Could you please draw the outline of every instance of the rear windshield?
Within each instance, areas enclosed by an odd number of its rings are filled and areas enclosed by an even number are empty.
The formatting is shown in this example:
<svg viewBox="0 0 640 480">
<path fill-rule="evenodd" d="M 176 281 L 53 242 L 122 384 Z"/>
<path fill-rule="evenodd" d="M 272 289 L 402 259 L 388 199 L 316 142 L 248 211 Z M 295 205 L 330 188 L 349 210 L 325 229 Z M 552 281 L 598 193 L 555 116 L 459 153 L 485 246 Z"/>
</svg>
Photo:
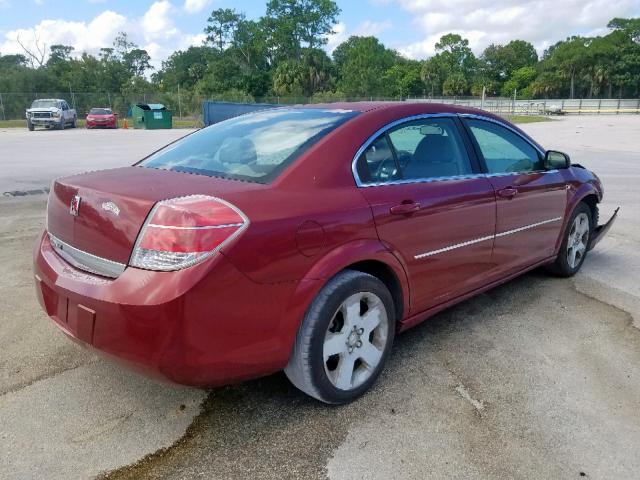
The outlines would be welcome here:
<svg viewBox="0 0 640 480">
<path fill-rule="evenodd" d="M 55 100 L 36 100 L 32 102 L 31 108 L 58 108 L 59 106 L 59 102 Z"/>
<path fill-rule="evenodd" d="M 328 133 L 358 114 L 358 112 L 338 109 L 333 110 L 325 109 L 278 108 L 248 114 L 224 121 L 203 129 L 176 142 L 149 157 L 138 164 L 142 166 L 266 183 L 277 177 L 295 158 Z"/>
<path fill-rule="evenodd" d="M 89 112 L 89 114 L 94 115 L 111 115 L 112 113 L 113 112 L 109 109 L 101 108 L 92 108 Z"/>
</svg>

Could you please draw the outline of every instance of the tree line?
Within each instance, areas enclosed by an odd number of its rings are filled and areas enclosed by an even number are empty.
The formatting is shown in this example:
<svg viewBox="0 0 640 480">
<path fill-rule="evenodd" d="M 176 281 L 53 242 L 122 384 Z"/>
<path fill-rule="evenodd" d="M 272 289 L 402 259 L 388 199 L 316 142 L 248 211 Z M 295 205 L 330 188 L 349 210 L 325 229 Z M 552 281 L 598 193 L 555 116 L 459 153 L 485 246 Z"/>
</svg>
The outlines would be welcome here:
<svg viewBox="0 0 640 480">
<path fill-rule="evenodd" d="M 283 101 L 325 101 L 365 98 L 391 98 L 455 96 L 500 96 L 520 98 L 637 98 L 640 94 L 640 18 L 614 18 L 608 23 L 609 33 L 603 36 L 591 37 L 574 36 L 558 42 L 547 49 L 540 58 L 532 44 L 522 40 L 513 40 L 503 45 L 491 44 L 477 57 L 466 39 L 454 33 L 443 35 L 435 46 L 435 55 L 423 61 L 407 59 L 372 36 L 352 36 L 328 54 L 324 48 L 341 11 L 333 0 L 268 0 L 265 16 L 253 21 L 235 9 L 223 8 L 213 10 L 204 28 L 207 38 L 203 44 L 174 52 L 156 71 L 151 67 L 148 53 L 130 41 L 126 33 L 120 33 L 111 46 L 102 48 L 97 55 L 75 54 L 73 46 L 51 45 L 47 60 L 39 45 L 36 53 L 25 48 L 24 54 L 0 56 L 0 92 L 94 92 L 101 95 L 110 92 L 108 102 L 124 109 L 128 102 L 142 100 L 141 94 L 154 92 L 156 98 L 177 109 L 175 93 L 180 90 L 181 110 L 198 112 L 201 98 L 249 102 L 278 96 Z M 5 110 L 13 97 L 4 95 Z"/>
</svg>

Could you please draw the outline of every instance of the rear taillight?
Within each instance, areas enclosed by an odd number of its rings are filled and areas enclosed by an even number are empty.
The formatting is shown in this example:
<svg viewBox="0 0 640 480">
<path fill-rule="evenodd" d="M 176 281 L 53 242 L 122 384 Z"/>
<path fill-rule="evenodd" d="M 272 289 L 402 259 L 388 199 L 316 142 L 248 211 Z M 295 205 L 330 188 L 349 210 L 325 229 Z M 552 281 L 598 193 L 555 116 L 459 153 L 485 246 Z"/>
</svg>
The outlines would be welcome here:
<svg viewBox="0 0 640 480">
<path fill-rule="evenodd" d="M 238 208 L 219 198 L 198 195 L 194 196 L 176 198 L 158 202 L 151 211 L 137 239 L 130 262 L 131 266 L 145 269 L 166 271 L 182 269 L 194 265 L 215 253 L 227 242 L 239 235 L 248 225 L 248 219 Z"/>
</svg>

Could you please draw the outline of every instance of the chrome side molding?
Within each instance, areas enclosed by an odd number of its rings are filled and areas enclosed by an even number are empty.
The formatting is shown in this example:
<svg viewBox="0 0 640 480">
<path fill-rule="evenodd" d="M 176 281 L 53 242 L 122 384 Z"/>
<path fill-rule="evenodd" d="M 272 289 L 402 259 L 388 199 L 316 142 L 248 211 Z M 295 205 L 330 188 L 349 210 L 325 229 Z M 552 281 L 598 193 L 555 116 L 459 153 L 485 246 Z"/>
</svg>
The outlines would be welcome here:
<svg viewBox="0 0 640 480">
<path fill-rule="evenodd" d="M 493 240 L 497 238 L 513 234 L 550 223 L 561 221 L 564 217 L 554 217 L 556 218 L 549 219 L 531 224 L 526 225 L 518 228 L 506 231 L 459 243 L 448 246 L 438 249 L 418 254 L 413 257 L 417 260 L 424 258 L 460 248 L 486 241 Z"/>
</svg>

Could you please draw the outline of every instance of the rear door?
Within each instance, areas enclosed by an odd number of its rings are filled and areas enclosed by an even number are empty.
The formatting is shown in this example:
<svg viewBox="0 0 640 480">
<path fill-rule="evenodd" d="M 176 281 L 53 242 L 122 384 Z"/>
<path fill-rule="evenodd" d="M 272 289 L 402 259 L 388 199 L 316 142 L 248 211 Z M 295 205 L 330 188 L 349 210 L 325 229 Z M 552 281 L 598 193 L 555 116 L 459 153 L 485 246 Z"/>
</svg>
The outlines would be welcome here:
<svg viewBox="0 0 640 480">
<path fill-rule="evenodd" d="M 491 257 L 495 224 L 495 195 L 491 184 L 479 170 L 479 166 L 460 132 L 457 118 L 425 116 L 395 124 L 366 143 L 356 163 L 356 180 L 372 209 L 380 239 L 404 262 L 410 280 L 412 313 L 420 312 L 480 286 L 492 268 Z"/>
<path fill-rule="evenodd" d="M 478 151 L 478 155 L 485 166 L 488 178 L 496 192 L 497 218 L 493 257 L 499 273 L 509 273 L 523 268 L 552 255 L 562 226 L 567 202 L 566 184 L 560 172 L 556 170 L 544 170 L 543 152 L 518 132 L 505 125 L 492 120 L 486 120 L 475 118 L 464 118 L 464 122 Z"/>
</svg>

